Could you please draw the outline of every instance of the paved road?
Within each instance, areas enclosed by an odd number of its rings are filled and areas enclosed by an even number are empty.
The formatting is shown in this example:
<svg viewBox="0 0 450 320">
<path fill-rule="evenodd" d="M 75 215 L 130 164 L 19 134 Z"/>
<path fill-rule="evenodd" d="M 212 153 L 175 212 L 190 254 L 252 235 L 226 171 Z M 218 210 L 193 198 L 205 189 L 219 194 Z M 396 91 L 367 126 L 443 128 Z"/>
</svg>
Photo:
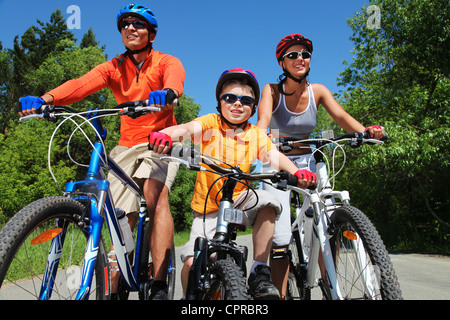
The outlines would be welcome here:
<svg viewBox="0 0 450 320">
<path fill-rule="evenodd" d="M 450 300 L 450 257 L 437 256 L 414 254 L 391 254 L 390 256 L 400 283 L 400 286 L 405 300 Z M 176 282 L 175 299 L 178 300 L 182 298 L 181 280 L 180 273 L 182 268 L 182 264 L 178 254 L 182 247 L 176 247 L 177 259 L 176 265 L 177 275 Z M 237 243 L 249 247 L 249 258 L 247 262 L 248 271 L 252 262 L 252 248 L 251 235 L 238 236 Z M 321 299 L 321 294 L 320 289 L 316 288 L 312 292 L 313 299 Z M 20 299 L 20 295 L 15 296 L 14 286 L 11 291 L 3 294 L 8 294 L 8 298 Z M 137 293 L 132 293 L 129 299 L 134 300 L 138 299 Z M 0 300 L 4 299 L 5 297 L 0 296 Z"/>
<path fill-rule="evenodd" d="M 405 300 L 450 300 L 450 257 L 413 254 L 392 254 L 390 255 L 394 268 L 399 279 L 400 286 Z M 237 243 L 248 246 L 249 250 L 248 269 L 250 268 L 252 253 L 251 235 L 238 236 Z M 181 299 L 182 295 L 180 276 L 182 265 L 177 253 L 177 285 L 175 295 L 176 300 Z M 178 253 L 181 248 L 175 248 Z M 315 289 L 312 291 L 320 291 L 320 289 Z"/>
</svg>

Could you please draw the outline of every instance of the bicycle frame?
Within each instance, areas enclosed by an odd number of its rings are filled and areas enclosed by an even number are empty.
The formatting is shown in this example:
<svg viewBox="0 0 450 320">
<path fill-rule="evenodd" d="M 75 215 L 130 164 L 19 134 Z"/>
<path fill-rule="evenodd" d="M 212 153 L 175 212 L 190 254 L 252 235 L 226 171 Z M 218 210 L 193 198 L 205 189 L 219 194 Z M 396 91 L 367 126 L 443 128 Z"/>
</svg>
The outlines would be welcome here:
<svg viewBox="0 0 450 320">
<path fill-rule="evenodd" d="M 289 186 L 288 189 L 295 191 L 304 196 L 305 201 L 291 227 L 292 232 L 303 228 L 303 223 L 302 221 L 307 209 L 312 205 L 314 212 L 311 237 L 311 248 L 309 254 L 305 256 L 305 261 L 308 265 L 307 272 L 307 284 L 310 288 L 315 286 L 315 274 L 318 269 L 319 253 L 321 253 L 326 271 L 331 293 L 333 299 L 341 299 L 342 297 L 337 284 L 336 272 L 329 242 L 328 223 L 329 219 L 324 207 L 321 202 L 321 199 L 324 199 L 324 193 L 310 193 L 303 189 Z M 318 181 L 320 177 L 316 174 Z M 299 235 L 303 236 L 302 231 Z M 305 251 L 303 247 L 302 249 L 305 254 Z"/>
<path fill-rule="evenodd" d="M 232 242 L 233 238 L 232 234 L 235 229 L 235 223 L 239 224 L 243 222 L 227 218 L 225 215 L 226 210 L 234 210 L 232 197 L 237 181 L 233 179 L 227 179 L 224 184 L 223 189 L 223 195 L 220 204 L 217 222 L 216 232 L 213 239 L 209 241 L 205 238 L 197 238 L 194 247 L 194 260 L 188 278 L 188 286 L 186 292 L 186 300 L 196 300 L 196 291 L 203 291 L 203 286 L 208 286 L 209 282 L 207 269 L 208 260 L 213 254 L 217 253 L 217 259 L 226 259 L 227 256 L 231 256 L 240 269 L 243 271 L 244 277 L 246 276 L 246 263 L 248 251 L 247 247 L 238 245 Z M 205 278 L 201 277 L 205 274 Z"/>
<path fill-rule="evenodd" d="M 145 201 L 141 201 L 137 238 L 134 260 L 134 268 L 132 268 L 118 221 L 115 212 L 115 208 L 106 177 L 101 167 L 102 162 L 107 163 L 110 171 L 137 195 L 143 199 L 143 194 L 138 185 L 119 166 L 116 162 L 105 153 L 103 142 L 97 141 L 94 145 L 87 174 L 85 180 L 67 183 L 65 189 L 65 195 L 86 204 L 87 213 L 84 219 L 89 219 L 89 224 L 82 223 L 85 231 L 89 234 L 82 272 L 81 284 L 75 300 L 87 299 L 89 295 L 93 278 L 103 223 L 106 218 L 119 268 L 126 285 L 131 291 L 137 291 L 140 287 L 138 280 L 140 261 L 143 238 L 143 227 L 147 212 Z M 40 295 L 40 299 L 49 299 L 53 286 L 53 280 L 57 270 L 62 247 L 64 243 L 65 234 L 64 230 L 53 239 L 49 255 Z M 91 121 L 98 132 L 103 132 L 100 121 Z M 104 270 L 105 280 L 109 281 L 109 270 Z"/>
</svg>

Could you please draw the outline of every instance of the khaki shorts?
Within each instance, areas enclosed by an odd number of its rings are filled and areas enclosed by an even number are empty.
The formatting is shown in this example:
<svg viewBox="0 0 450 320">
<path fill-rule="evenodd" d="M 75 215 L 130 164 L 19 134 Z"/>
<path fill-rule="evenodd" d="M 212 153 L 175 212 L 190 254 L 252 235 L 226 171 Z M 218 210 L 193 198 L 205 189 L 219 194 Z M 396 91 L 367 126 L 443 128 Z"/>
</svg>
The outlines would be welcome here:
<svg viewBox="0 0 450 320">
<path fill-rule="evenodd" d="M 154 153 L 148 150 L 148 143 L 143 143 L 130 148 L 118 145 L 111 151 L 110 155 L 125 172 L 136 181 L 142 190 L 145 179 L 154 179 L 166 185 L 169 191 L 178 173 L 179 163 L 173 162 L 168 163 L 157 160 L 157 157 L 151 157 Z M 131 190 L 126 187 L 113 175 L 109 173 L 108 179 L 112 196 L 116 207 L 123 209 L 126 213 L 139 212 L 140 200 Z"/>
<path fill-rule="evenodd" d="M 256 217 L 259 210 L 267 206 L 275 208 L 276 218 L 277 220 L 281 212 L 281 205 L 278 199 L 269 192 L 262 190 L 255 190 L 258 196 L 257 203 L 255 194 L 251 190 L 248 194 L 244 191 L 234 200 L 235 208 L 237 204 L 239 209 L 244 210 L 244 214 L 243 218 L 245 226 L 253 226 Z M 185 244 L 180 253 L 181 259 L 183 263 L 191 256 L 194 254 L 194 246 L 196 238 L 201 237 L 205 237 L 208 239 L 213 239 L 217 225 L 218 211 L 206 214 L 205 219 L 205 224 L 203 224 L 203 214 L 194 211 L 194 214 L 189 241 Z M 251 210 L 245 210 L 249 208 Z"/>
<path fill-rule="evenodd" d="M 291 224 L 291 192 L 277 189 L 268 184 L 264 183 L 262 185 L 262 189 L 269 192 L 278 198 L 282 206 L 282 212 L 280 217 L 275 226 L 275 232 L 272 245 L 275 246 L 286 246 L 290 244 L 292 239 Z M 314 158 L 312 154 L 306 154 L 302 155 L 287 155 L 288 158 L 295 164 L 298 169 L 306 169 L 316 173 L 316 166 Z M 278 172 L 268 163 L 264 163 L 262 169 L 262 173 L 273 173 Z"/>
</svg>

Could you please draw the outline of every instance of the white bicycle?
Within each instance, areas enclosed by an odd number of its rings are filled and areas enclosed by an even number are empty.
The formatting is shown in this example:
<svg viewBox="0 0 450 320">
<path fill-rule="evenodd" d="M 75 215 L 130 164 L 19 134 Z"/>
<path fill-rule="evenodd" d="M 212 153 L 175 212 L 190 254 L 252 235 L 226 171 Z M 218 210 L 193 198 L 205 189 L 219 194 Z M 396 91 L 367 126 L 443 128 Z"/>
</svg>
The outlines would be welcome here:
<svg viewBox="0 0 450 320">
<path fill-rule="evenodd" d="M 323 299 L 370 299 L 393 300 L 403 299 L 396 274 L 385 246 L 375 227 L 362 211 L 350 205 L 349 191 L 334 191 L 332 184 L 337 173 L 330 177 L 329 171 L 334 168 L 336 150 L 340 148 L 345 153 L 343 147 L 348 144 L 354 148 L 366 143 L 375 144 L 384 142 L 369 138 L 367 131 L 364 133 L 348 133 L 335 138 L 298 140 L 297 138 L 280 138 L 279 149 L 284 152 L 297 148 L 312 147 L 317 169 L 317 184 L 314 190 L 305 190 L 288 184 L 285 189 L 292 192 L 295 209 L 292 226 L 293 240 L 286 252 L 274 252 L 274 258 L 286 256 L 290 259 L 290 269 L 287 293 L 287 299 L 311 300 L 311 289 L 321 287 Z M 332 164 L 330 167 L 325 152 L 332 151 Z M 302 205 L 299 194 L 304 197 Z M 332 150 L 328 147 L 326 146 L 335 146 Z"/>
</svg>

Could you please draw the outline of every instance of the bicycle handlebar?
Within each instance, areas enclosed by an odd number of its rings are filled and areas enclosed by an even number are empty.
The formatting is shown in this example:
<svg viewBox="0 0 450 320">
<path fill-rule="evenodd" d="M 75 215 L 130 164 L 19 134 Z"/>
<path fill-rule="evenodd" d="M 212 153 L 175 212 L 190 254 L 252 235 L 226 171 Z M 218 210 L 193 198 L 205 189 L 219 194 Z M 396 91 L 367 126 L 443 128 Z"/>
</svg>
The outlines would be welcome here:
<svg viewBox="0 0 450 320">
<path fill-rule="evenodd" d="M 137 117 L 144 114 L 148 112 L 157 111 L 161 111 L 161 108 L 156 107 L 153 105 L 149 105 L 149 100 L 136 100 L 138 101 L 127 102 L 120 104 L 116 107 L 112 109 L 100 109 L 85 111 L 80 111 L 66 106 L 46 105 L 42 105 L 39 111 L 40 113 L 33 114 L 18 118 L 20 122 L 36 118 L 43 118 L 49 120 L 57 119 L 57 114 L 64 112 L 75 114 L 86 115 L 90 113 L 115 114 L 123 115 L 127 115 L 133 118 Z M 175 99 L 171 105 L 178 106 L 180 100 Z"/>
<path fill-rule="evenodd" d="M 169 152 L 170 156 L 164 156 L 160 157 L 160 160 L 165 161 L 176 161 L 182 164 L 190 170 L 199 171 L 206 171 L 207 169 L 199 165 L 200 161 L 217 173 L 223 175 L 232 176 L 236 179 L 241 180 L 256 181 L 269 180 L 273 183 L 277 183 L 279 189 L 285 189 L 288 185 L 297 186 L 297 177 L 284 170 L 274 173 L 246 173 L 242 171 L 237 167 L 223 167 L 209 157 L 204 155 L 193 147 L 187 146 L 175 146 Z"/>
<path fill-rule="evenodd" d="M 313 145 L 317 148 L 321 147 L 332 142 L 336 142 L 344 140 L 349 140 L 348 144 L 355 149 L 363 144 L 384 144 L 384 142 L 388 140 L 388 136 L 386 133 L 381 140 L 371 138 L 368 131 L 363 131 L 365 132 L 346 133 L 330 139 L 301 139 L 290 137 L 280 137 L 279 140 L 278 146 L 295 147 L 294 143 L 300 143 L 309 145 Z M 286 150 L 285 153 L 289 152 L 291 150 Z"/>
</svg>

